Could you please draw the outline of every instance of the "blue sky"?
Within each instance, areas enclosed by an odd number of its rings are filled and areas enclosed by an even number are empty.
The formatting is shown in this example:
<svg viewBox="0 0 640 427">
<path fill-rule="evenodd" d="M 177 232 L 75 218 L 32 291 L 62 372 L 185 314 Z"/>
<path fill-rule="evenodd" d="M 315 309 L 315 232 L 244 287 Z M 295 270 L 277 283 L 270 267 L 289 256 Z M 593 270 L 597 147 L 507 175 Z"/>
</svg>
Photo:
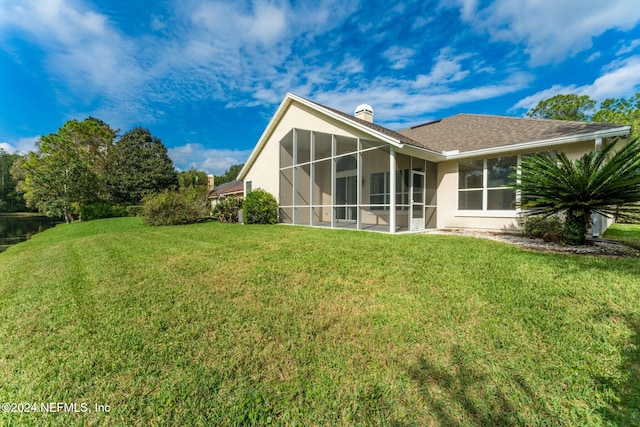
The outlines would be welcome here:
<svg viewBox="0 0 640 427">
<path fill-rule="evenodd" d="M 287 91 L 350 113 L 362 102 L 374 106 L 376 123 L 396 129 L 462 112 L 521 116 L 540 100 L 561 93 L 586 94 L 597 100 L 613 97 L 628 97 L 640 91 L 640 9 L 636 0 L 497 0 L 492 2 L 473 0 L 446 0 L 405 2 L 330 0 L 303 1 L 115 0 L 0 0 L 0 148 L 24 153 L 32 149 L 39 136 L 56 131 L 67 120 L 96 116 L 123 132 L 137 126 L 146 127 L 166 145 L 177 168 L 184 170 L 192 167 L 220 175 L 229 165 L 245 161 Z"/>
</svg>

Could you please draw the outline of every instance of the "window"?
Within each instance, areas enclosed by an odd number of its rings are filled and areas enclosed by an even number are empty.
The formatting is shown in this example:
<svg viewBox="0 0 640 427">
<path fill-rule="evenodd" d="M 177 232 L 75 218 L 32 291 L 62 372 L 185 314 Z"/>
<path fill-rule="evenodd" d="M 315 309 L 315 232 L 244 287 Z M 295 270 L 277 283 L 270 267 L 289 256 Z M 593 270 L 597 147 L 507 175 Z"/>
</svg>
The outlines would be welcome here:
<svg viewBox="0 0 640 427">
<path fill-rule="evenodd" d="M 370 186 L 370 205 L 389 205 L 389 172 L 371 173 Z"/>
<path fill-rule="evenodd" d="M 370 175 L 370 203 L 372 210 L 388 210 L 390 202 L 390 172 L 379 172 Z M 401 210 L 406 210 L 409 203 L 409 186 L 410 172 L 407 168 L 407 170 L 396 171 L 396 205 L 401 206 Z M 376 205 L 386 205 L 384 206 L 374 206 Z"/>
<path fill-rule="evenodd" d="M 487 210 L 515 210 L 515 191 L 509 188 L 505 188 L 506 185 L 514 184 L 515 180 L 509 176 L 514 172 L 517 165 L 517 156 L 507 156 L 491 159 L 487 159 Z"/>
<path fill-rule="evenodd" d="M 458 205 L 460 210 L 481 210 L 483 207 L 483 176 L 484 164 L 483 160 L 477 160 L 473 161 L 459 162 L 459 171 L 458 175 L 459 179 L 459 196 Z"/>
<path fill-rule="evenodd" d="M 246 192 L 247 194 L 251 192 L 252 190 L 252 181 L 247 181 L 246 184 Z"/>
<path fill-rule="evenodd" d="M 514 182 L 510 175 L 514 172 L 518 160 L 518 156 L 504 156 L 502 157 L 480 160 L 464 161 L 459 163 L 458 210 L 465 210 L 506 211 L 515 210 L 515 191 L 504 187 Z"/>
</svg>

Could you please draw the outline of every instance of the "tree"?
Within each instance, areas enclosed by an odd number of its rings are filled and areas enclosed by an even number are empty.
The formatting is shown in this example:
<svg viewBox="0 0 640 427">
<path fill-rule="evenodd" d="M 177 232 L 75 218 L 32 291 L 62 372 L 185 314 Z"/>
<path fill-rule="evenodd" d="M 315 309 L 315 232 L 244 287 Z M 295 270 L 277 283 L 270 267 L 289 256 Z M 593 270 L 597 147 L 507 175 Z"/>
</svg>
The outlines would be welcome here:
<svg viewBox="0 0 640 427">
<path fill-rule="evenodd" d="M 236 180 L 238 175 L 245 164 L 243 163 L 239 164 L 235 164 L 231 166 L 225 171 L 223 175 L 219 176 L 215 176 L 215 185 L 218 186 L 223 184 L 229 182 Z"/>
<path fill-rule="evenodd" d="M 178 173 L 178 179 L 179 189 L 184 192 L 195 192 L 198 197 L 202 196 L 206 197 L 208 195 L 209 185 L 208 176 L 206 172 L 193 169 L 192 169 Z"/>
<path fill-rule="evenodd" d="M 57 132 L 41 137 L 37 145 L 37 152 L 31 152 L 20 161 L 15 163 L 12 169 L 12 175 L 18 182 L 18 190 L 22 192 L 28 206 L 35 208 L 46 215 L 63 217 L 69 223 L 81 210 L 83 205 L 99 199 L 105 190 L 102 181 L 107 156 L 116 132 L 100 120 L 90 117 L 81 122 L 74 120 L 66 122 Z"/>
<path fill-rule="evenodd" d="M 0 212 L 17 212 L 26 210 L 26 204 L 24 199 L 16 190 L 17 183 L 10 173 L 14 163 L 22 157 L 18 154 L 10 154 L 0 148 Z"/>
<path fill-rule="evenodd" d="M 601 103 L 600 108 L 591 118 L 593 122 L 622 124 L 631 126 L 631 138 L 635 139 L 640 137 L 640 93 L 636 93 L 633 97 L 616 99 L 612 98 L 606 99 Z"/>
<path fill-rule="evenodd" d="M 167 150 L 159 138 L 152 136 L 148 129 L 136 128 L 124 134 L 114 145 L 108 158 L 106 178 L 106 184 L 110 200 L 117 203 L 136 205 L 141 203 L 142 198 L 147 194 L 158 192 L 168 189 L 175 189 L 177 185 L 177 175 L 172 161 L 167 154 Z"/>
<path fill-rule="evenodd" d="M 562 151 L 554 158 L 538 155 L 526 157 L 522 161 L 517 182 L 511 186 L 521 192 L 520 206 L 525 216 L 542 216 L 547 217 L 559 213 L 565 216 L 564 235 L 571 244 L 585 244 L 585 235 L 595 213 L 610 217 L 614 216 L 624 219 L 637 219 L 640 214 L 640 142 L 634 140 L 615 152 L 616 142 L 609 144 L 600 151 L 589 152 L 572 163 Z"/>
<path fill-rule="evenodd" d="M 200 212 L 203 217 L 209 210 L 208 198 L 209 190 L 209 186 L 208 175 L 203 171 L 199 171 L 191 168 L 190 170 L 178 173 L 179 190 L 187 199 L 193 202 Z"/>
<path fill-rule="evenodd" d="M 565 120 L 576 121 L 588 121 L 589 117 L 589 112 L 593 110 L 597 102 L 586 95 L 581 96 L 573 94 L 560 94 L 541 101 L 525 114 L 529 117 L 545 119 Z"/>
</svg>

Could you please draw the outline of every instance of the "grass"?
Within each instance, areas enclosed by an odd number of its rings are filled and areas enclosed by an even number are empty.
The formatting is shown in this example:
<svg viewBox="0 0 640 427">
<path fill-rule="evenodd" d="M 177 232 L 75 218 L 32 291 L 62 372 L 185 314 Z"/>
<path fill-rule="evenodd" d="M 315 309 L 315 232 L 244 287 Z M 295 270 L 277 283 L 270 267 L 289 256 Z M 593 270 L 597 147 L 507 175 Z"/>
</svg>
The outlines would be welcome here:
<svg viewBox="0 0 640 427">
<path fill-rule="evenodd" d="M 87 404 L 87 413 L 0 413 L 0 425 L 432 425 L 461 426 L 514 425 L 640 425 L 640 259 L 538 253 L 483 239 L 438 235 L 386 235 L 351 231 L 279 226 L 245 226 L 211 223 L 171 227 L 145 227 L 133 217 L 57 226 L 0 255 L 0 400 L 7 402 L 58 402 Z M 95 412 L 95 404 L 110 406 L 110 412 Z"/>
<path fill-rule="evenodd" d="M 619 241 L 624 243 L 637 249 L 640 249 L 640 224 L 633 224 L 635 225 L 627 224 L 615 224 L 608 228 L 603 237 L 610 239 Z"/>
</svg>

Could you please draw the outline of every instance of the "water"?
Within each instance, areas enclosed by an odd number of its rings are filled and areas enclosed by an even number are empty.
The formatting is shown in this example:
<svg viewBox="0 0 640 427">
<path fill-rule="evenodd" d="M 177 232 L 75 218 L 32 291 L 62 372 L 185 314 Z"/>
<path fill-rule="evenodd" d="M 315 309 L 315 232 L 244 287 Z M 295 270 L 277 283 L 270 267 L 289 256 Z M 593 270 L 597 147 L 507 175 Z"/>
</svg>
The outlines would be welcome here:
<svg viewBox="0 0 640 427">
<path fill-rule="evenodd" d="M 48 228 L 52 227 L 59 222 L 59 220 L 34 214 L 0 214 L 0 252 L 4 251 L 11 245 L 25 241 L 32 235 L 38 232 L 43 231 Z"/>
</svg>

